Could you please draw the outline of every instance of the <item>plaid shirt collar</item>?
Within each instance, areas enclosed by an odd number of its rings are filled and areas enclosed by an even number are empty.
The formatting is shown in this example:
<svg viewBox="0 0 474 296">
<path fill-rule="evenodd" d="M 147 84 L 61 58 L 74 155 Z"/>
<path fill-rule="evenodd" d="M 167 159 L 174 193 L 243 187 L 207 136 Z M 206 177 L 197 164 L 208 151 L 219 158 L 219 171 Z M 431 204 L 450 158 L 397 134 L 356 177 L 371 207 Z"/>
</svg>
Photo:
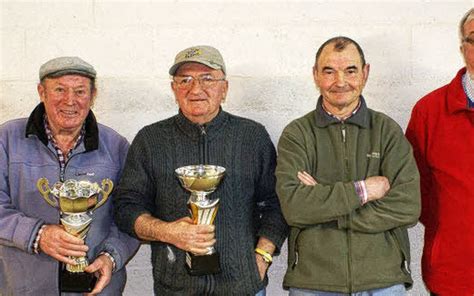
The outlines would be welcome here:
<svg viewBox="0 0 474 296">
<path fill-rule="evenodd" d="M 81 143 L 83 140 L 85 133 L 85 124 L 83 124 L 80 132 L 74 144 L 72 150 L 71 148 L 65 156 L 56 141 L 53 135 L 49 125 L 46 113 L 44 113 L 43 120 L 43 122 L 46 134 L 48 138 L 48 140 L 52 145 L 55 150 L 60 164 L 61 174 L 61 178 L 63 181 L 64 177 L 64 172 L 66 163 L 72 154 L 73 150 L 77 148 Z"/>
</svg>

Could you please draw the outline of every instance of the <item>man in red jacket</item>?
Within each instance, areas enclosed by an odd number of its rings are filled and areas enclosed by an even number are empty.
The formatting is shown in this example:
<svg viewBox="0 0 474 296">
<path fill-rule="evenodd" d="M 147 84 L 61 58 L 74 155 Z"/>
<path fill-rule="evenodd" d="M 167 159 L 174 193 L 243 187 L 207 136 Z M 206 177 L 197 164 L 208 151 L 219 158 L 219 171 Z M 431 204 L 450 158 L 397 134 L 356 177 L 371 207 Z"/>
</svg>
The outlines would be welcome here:
<svg viewBox="0 0 474 296">
<path fill-rule="evenodd" d="M 414 106 L 406 134 L 413 146 L 421 176 L 422 209 L 421 220 L 425 227 L 425 241 L 422 262 L 423 279 L 428 289 L 435 295 L 474 296 L 474 131 L 474 7 L 462 17 L 459 27 L 461 45 L 460 49 L 465 61 L 465 68 L 461 69 L 450 83 L 426 95 Z"/>
</svg>

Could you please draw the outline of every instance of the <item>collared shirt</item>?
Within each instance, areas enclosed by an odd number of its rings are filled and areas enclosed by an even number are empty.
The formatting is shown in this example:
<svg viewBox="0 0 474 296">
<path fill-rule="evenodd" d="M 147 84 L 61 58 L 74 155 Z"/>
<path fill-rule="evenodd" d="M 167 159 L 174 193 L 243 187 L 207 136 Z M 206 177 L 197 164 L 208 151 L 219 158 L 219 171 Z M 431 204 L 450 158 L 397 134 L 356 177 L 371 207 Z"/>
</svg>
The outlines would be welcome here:
<svg viewBox="0 0 474 296">
<path fill-rule="evenodd" d="M 463 88 L 468 100 L 467 99 L 468 107 L 470 108 L 474 108 L 474 82 L 473 80 L 467 71 L 466 72 L 462 78 L 462 82 Z"/>
<path fill-rule="evenodd" d="M 357 113 L 361 106 L 361 101 L 359 100 L 358 104 L 354 110 L 349 114 L 343 117 L 339 117 L 333 114 L 327 110 L 324 106 L 324 104 L 321 105 L 324 111 L 330 116 L 342 122 L 343 122 Z"/>
<path fill-rule="evenodd" d="M 64 177 L 66 164 L 68 160 L 72 154 L 73 150 L 78 147 L 81 143 L 84 137 L 85 131 L 85 124 L 83 124 L 79 135 L 75 141 L 73 148 L 72 147 L 65 156 L 56 141 L 49 126 L 46 113 L 45 112 L 43 119 L 45 131 L 47 135 L 49 141 L 52 145 L 56 152 L 57 157 L 59 161 L 60 167 L 60 181 L 64 181 Z"/>
</svg>

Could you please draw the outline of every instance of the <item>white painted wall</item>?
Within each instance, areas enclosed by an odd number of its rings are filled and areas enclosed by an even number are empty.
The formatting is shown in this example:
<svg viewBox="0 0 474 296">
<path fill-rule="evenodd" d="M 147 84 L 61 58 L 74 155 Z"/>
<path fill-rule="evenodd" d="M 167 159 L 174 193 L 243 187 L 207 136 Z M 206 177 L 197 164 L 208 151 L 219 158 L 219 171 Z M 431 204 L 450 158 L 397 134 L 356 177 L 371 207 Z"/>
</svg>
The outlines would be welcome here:
<svg viewBox="0 0 474 296">
<path fill-rule="evenodd" d="M 369 81 L 364 92 L 369 106 L 389 114 L 405 129 L 410 111 L 416 100 L 429 91 L 449 82 L 463 63 L 460 55 L 457 28 L 459 19 L 474 4 L 473 0 L 445 1 L 414 0 L 410 1 L 332 1 L 328 0 L 306 1 L 213 2 L 201 1 L 109 1 L 93 0 L 71 1 L 0 1 L 1 20 L 0 29 L 0 123 L 14 118 L 27 116 L 38 102 L 36 87 L 39 66 L 48 59 L 64 55 L 77 55 L 94 65 L 98 73 L 99 95 L 94 109 L 99 121 L 114 128 L 131 140 L 141 127 L 175 114 L 177 110 L 169 85 L 168 69 L 178 51 L 192 45 L 207 44 L 217 47 L 222 53 L 227 64 L 230 89 L 227 101 L 224 106 L 227 111 L 261 121 L 267 128 L 275 144 L 283 128 L 289 121 L 314 109 L 317 96 L 311 74 L 315 52 L 322 42 L 336 35 L 347 35 L 360 43 L 371 66 Z M 152 283 L 149 248 L 144 244 L 128 266 L 129 273 L 125 295 L 152 295 Z M 412 268 L 416 284 L 408 295 L 427 295 L 420 277 L 420 260 L 423 230 L 419 225 L 411 230 L 413 262 Z M 271 267 L 268 295 L 287 295 L 280 287 L 286 266 L 286 255 L 282 255 Z"/>
</svg>

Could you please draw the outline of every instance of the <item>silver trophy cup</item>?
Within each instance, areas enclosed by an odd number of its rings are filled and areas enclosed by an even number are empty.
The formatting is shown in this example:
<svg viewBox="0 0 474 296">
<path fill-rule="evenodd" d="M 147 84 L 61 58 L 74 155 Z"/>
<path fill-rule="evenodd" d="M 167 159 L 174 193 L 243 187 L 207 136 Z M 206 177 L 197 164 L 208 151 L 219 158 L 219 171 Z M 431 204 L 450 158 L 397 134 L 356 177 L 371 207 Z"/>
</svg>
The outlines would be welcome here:
<svg viewBox="0 0 474 296">
<path fill-rule="evenodd" d="M 191 194 L 188 205 L 194 224 L 200 224 L 213 225 L 218 209 L 219 203 L 219 199 L 212 199 L 208 196 L 217 188 L 225 174 L 225 168 L 213 165 L 191 165 L 178 168 L 174 172 L 179 179 L 182 186 L 187 190 L 191 192 Z M 200 275 L 211 274 L 220 272 L 219 256 L 214 247 L 210 247 L 207 255 L 197 255 L 187 252 L 186 255 L 186 261 L 189 273 L 192 275 Z"/>
</svg>

